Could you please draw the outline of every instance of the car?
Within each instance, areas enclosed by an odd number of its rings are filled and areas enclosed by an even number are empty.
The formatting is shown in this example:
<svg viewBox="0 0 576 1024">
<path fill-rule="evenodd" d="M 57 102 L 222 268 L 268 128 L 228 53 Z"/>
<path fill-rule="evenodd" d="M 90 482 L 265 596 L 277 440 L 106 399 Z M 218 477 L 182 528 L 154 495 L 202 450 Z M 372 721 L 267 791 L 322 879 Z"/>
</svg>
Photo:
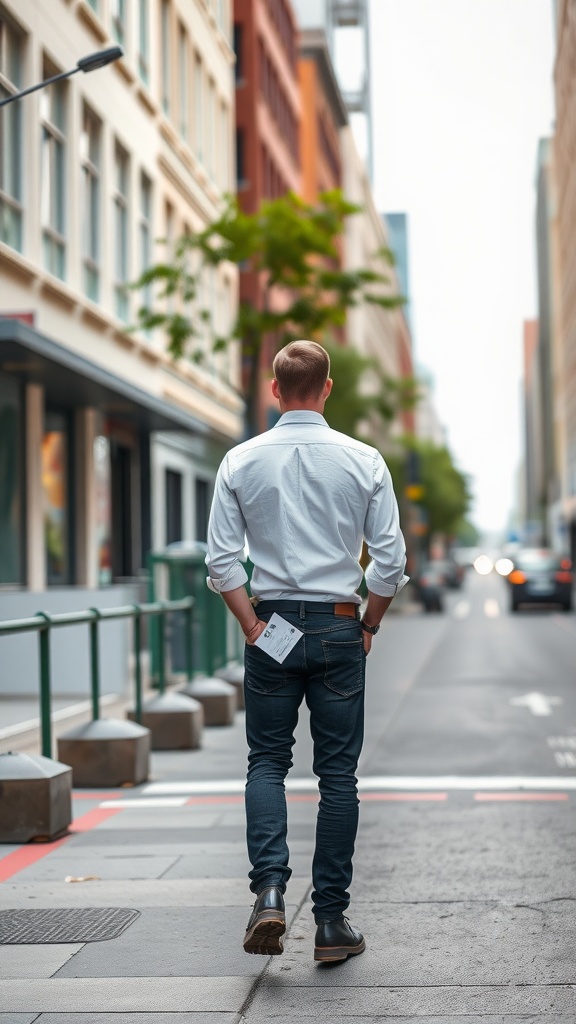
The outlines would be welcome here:
<svg viewBox="0 0 576 1024">
<path fill-rule="evenodd" d="M 442 612 L 444 607 L 444 590 L 446 583 L 440 562 L 431 561 L 423 564 L 415 579 L 416 598 L 423 605 L 425 612 Z"/>
<path fill-rule="evenodd" d="M 457 562 L 455 558 L 451 557 L 445 559 L 441 559 L 433 563 L 435 568 L 443 575 L 446 587 L 453 589 L 459 589 L 462 585 L 464 579 L 465 571 L 464 567 Z"/>
<path fill-rule="evenodd" d="M 506 578 L 510 589 L 510 608 L 514 613 L 524 604 L 552 604 L 559 605 L 567 612 L 573 609 L 573 581 L 572 563 L 568 558 L 548 549 L 542 548 L 528 548 L 520 550 L 513 555 L 513 567 Z"/>
</svg>

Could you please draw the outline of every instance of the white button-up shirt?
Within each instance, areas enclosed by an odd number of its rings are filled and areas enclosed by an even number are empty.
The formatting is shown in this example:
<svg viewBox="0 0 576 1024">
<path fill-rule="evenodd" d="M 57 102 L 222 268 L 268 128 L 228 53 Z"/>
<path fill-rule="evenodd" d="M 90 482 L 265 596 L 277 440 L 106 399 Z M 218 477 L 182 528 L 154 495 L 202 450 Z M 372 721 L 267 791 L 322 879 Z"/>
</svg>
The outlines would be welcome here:
<svg viewBox="0 0 576 1024">
<path fill-rule="evenodd" d="M 288 599 L 328 602 L 362 602 L 357 592 L 363 573 L 358 560 L 364 538 L 372 559 L 365 573 L 368 590 L 382 596 L 392 596 L 405 584 L 405 549 L 391 477 L 382 456 L 375 449 L 330 428 L 322 415 L 305 409 L 284 413 L 272 429 L 229 450 L 218 471 L 208 529 L 208 586 L 217 592 L 232 590 L 244 584 L 248 578 L 241 561 L 246 545 L 254 567 L 251 582 L 252 595 L 262 599 Z"/>
</svg>

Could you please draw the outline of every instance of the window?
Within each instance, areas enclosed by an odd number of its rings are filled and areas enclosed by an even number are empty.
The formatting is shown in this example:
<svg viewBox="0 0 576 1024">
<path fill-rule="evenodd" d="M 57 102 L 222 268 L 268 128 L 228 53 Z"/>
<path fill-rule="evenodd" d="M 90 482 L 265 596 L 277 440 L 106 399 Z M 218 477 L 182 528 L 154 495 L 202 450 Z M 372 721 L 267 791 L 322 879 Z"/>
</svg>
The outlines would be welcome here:
<svg viewBox="0 0 576 1024">
<path fill-rule="evenodd" d="M 163 112 L 168 116 L 170 111 L 171 57 L 170 34 L 170 4 L 169 0 L 162 0 L 161 13 L 161 87 L 162 91 L 161 100 Z"/>
<path fill-rule="evenodd" d="M 182 137 L 185 141 L 189 141 L 189 118 L 188 97 L 189 93 L 188 50 L 188 41 L 186 32 L 183 26 L 179 24 L 178 41 L 178 59 L 179 91 L 179 130 Z"/>
<path fill-rule="evenodd" d="M 243 128 L 236 131 L 236 171 L 237 189 L 239 190 L 245 186 L 246 182 L 245 151 L 245 137 Z"/>
<path fill-rule="evenodd" d="M 128 229 L 129 201 L 129 156 L 118 143 L 115 148 L 114 171 L 115 176 L 114 187 L 114 243 L 115 297 L 116 313 L 119 318 L 126 321 L 129 315 L 129 304 L 127 286 L 129 279 L 129 252 Z"/>
<path fill-rule="evenodd" d="M 210 176 L 214 181 L 215 177 L 215 143 L 216 121 L 216 94 L 214 81 L 210 79 L 208 85 L 207 133 L 206 158 L 206 166 Z"/>
<path fill-rule="evenodd" d="M 114 37 L 120 45 L 124 45 L 126 33 L 126 0 L 111 0 L 111 9 L 112 31 Z"/>
<path fill-rule="evenodd" d="M 233 48 L 236 56 L 235 71 L 235 81 L 238 83 L 243 81 L 244 77 L 243 50 L 243 28 L 241 24 L 235 22 L 233 33 Z"/>
<path fill-rule="evenodd" d="M 2 483 L 0 490 L 0 584 L 20 584 L 24 582 L 23 555 L 23 531 L 22 423 L 21 390 L 16 380 L 12 377 L 0 375 L 0 479 Z"/>
<path fill-rule="evenodd" d="M 195 61 L 195 148 L 198 159 L 202 162 L 204 158 L 203 135 L 204 131 L 203 108 L 203 65 L 200 57 L 196 54 Z"/>
<path fill-rule="evenodd" d="M 131 578 L 134 573 L 134 517 L 137 512 L 133 498 L 133 452 L 131 447 L 112 438 L 110 444 L 111 521 L 112 555 L 111 561 L 113 579 Z"/>
<path fill-rule="evenodd" d="M 182 510 L 182 474 L 174 470 L 166 469 L 165 480 L 166 545 L 182 540 L 182 525 L 183 521 Z"/>
<path fill-rule="evenodd" d="M 66 104 L 67 88 L 64 82 L 58 82 L 44 89 L 40 94 L 41 138 L 41 217 L 43 244 L 44 265 L 52 273 L 61 279 L 65 278 L 65 265 L 66 247 L 65 236 L 66 158 Z M 43 64 L 43 78 L 48 78 L 59 72 L 45 60 Z"/>
<path fill-rule="evenodd" d="M 80 152 L 82 175 L 81 215 L 82 219 L 83 275 L 84 290 L 87 296 L 95 302 L 99 300 L 100 252 L 100 168 L 101 124 L 89 108 L 84 108 L 82 131 L 80 137 Z"/>
<path fill-rule="evenodd" d="M 195 491 L 195 540 L 201 542 L 206 542 L 207 536 L 209 509 L 209 485 L 206 479 L 196 478 L 194 483 Z"/>
<path fill-rule="evenodd" d="M 46 575 L 48 585 L 63 585 L 70 582 L 70 536 L 71 532 L 69 490 L 70 434 L 68 416 L 61 412 L 48 412 L 46 414 L 41 456 Z"/>
<path fill-rule="evenodd" d="M 112 583 L 112 555 L 111 502 L 112 498 L 110 444 L 108 437 L 99 434 L 94 440 L 93 452 L 94 462 L 95 510 L 95 540 L 97 551 L 98 579 L 99 585 L 106 585 Z"/>
<path fill-rule="evenodd" d="M 148 85 L 149 75 L 149 30 L 148 19 L 149 13 L 148 4 L 148 0 L 139 0 L 138 6 L 139 14 L 138 60 L 138 70 L 141 80 Z"/>
<path fill-rule="evenodd" d="M 22 222 L 23 218 L 22 195 L 22 111 L 20 103 L 15 102 L 6 106 L 0 113 L 0 240 L 17 250 L 22 252 Z M 22 87 L 21 71 L 23 64 L 23 37 L 6 22 L 0 18 L 0 100 L 16 92 Z"/>
<path fill-rule="evenodd" d="M 228 111 L 226 106 L 223 102 L 220 106 L 220 144 L 217 151 L 220 162 L 219 182 L 224 192 L 230 188 L 230 129 Z"/>
<path fill-rule="evenodd" d="M 165 238 L 166 242 L 165 257 L 166 262 L 170 264 L 174 257 L 175 222 L 174 207 L 168 202 L 165 203 Z M 174 313 L 175 309 L 175 295 L 170 295 L 167 299 L 167 309 L 170 314 Z"/>
<path fill-rule="evenodd" d="M 140 271 L 143 272 L 148 269 L 151 263 L 152 252 L 151 248 L 152 236 L 152 183 L 145 173 L 141 173 L 140 186 L 140 212 L 139 225 L 140 247 Z M 144 290 L 142 297 L 145 305 L 151 305 L 151 287 L 147 286 Z"/>
</svg>

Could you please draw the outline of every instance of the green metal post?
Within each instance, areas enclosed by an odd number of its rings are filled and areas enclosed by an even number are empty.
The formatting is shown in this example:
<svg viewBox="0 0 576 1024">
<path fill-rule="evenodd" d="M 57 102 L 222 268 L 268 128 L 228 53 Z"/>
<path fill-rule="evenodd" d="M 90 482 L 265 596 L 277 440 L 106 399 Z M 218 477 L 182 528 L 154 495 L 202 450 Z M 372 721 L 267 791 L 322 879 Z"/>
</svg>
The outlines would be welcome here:
<svg viewBox="0 0 576 1024">
<path fill-rule="evenodd" d="M 100 708 L 99 704 L 100 696 L 99 651 L 98 640 L 98 625 L 100 617 L 100 611 L 96 608 L 89 608 L 94 617 L 89 625 L 90 631 L 91 684 L 92 718 L 94 722 L 100 718 Z"/>
<path fill-rule="evenodd" d="M 158 620 L 159 624 L 157 637 L 158 643 L 158 689 L 160 694 L 164 694 L 166 686 L 166 654 L 165 631 L 165 618 L 166 612 L 163 610 L 158 613 Z M 159 602 L 161 605 L 165 602 Z"/>
<path fill-rule="evenodd" d="M 193 605 L 185 610 L 185 625 L 184 623 L 185 634 L 186 675 L 188 681 L 192 681 L 194 676 L 193 663 L 193 643 L 192 639 L 193 621 Z"/>
<path fill-rule="evenodd" d="M 141 662 L 141 611 L 140 606 L 136 604 L 134 607 L 135 612 L 134 621 L 134 653 L 135 675 L 135 711 L 136 721 L 141 725 L 142 715 L 142 685 Z"/>
<path fill-rule="evenodd" d="M 52 756 L 51 704 L 51 680 L 50 657 L 50 626 L 51 618 L 49 614 L 44 612 L 39 612 L 37 617 L 42 617 L 46 622 L 46 626 L 39 630 L 40 689 L 41 734 L 42 750 L 42 755 L 48 758 Z"/>
</svg>

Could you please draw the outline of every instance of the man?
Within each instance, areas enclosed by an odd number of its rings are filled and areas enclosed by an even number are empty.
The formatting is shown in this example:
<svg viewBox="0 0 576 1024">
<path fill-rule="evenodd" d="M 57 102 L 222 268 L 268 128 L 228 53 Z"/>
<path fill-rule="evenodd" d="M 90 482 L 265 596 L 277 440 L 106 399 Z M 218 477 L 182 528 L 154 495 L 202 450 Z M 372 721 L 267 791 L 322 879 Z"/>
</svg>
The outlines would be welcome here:
<svg viewBox="0 0 576 1024">
<path fill-rule="evenodd" d="M 220 593 L 245 633 L 245 703 L 249 759 L 246 792 L 247 834 L 251 887 L 256 899 L 243 942 L 246 953 L 282 954 L 285 928 L 284 893 L 290 876 L 284 781 L 289 769 L 299 706 L 304 698 L 309 708 L 314 751 L 313 768 L 319 779 L 320 794 L 313 865 L 313 910 L 317 926 L 313 959 L 334 962 L 364 952 L 364 936 L 343 916 L 348 907 L 358 812 L 356 769 L 363 738 L 365 659 L 381 620 L 397 590 L 404 585 L 405 550 L 389 471 L 377 450 L 329 428 L 322 414 L 332 386 L 328 353 L 320 344 L 299 340 L 284 347 L 274 359 L 272 389 L 283 415 L 272 429 L 231 449 L 218 471 L 208 531 L 208 586 Z M 275 612 L 303 634 L 281 663 L 255 644 Z M 359 614 L 362 569 L 358 561 L 364 538 L 372 560 L 365 574 L 369 594 L 363 620 Z M 247 541 L 253 566 L 251 600 L 246 590 L 247 575 L 240 561 Z"/>
</svg>

